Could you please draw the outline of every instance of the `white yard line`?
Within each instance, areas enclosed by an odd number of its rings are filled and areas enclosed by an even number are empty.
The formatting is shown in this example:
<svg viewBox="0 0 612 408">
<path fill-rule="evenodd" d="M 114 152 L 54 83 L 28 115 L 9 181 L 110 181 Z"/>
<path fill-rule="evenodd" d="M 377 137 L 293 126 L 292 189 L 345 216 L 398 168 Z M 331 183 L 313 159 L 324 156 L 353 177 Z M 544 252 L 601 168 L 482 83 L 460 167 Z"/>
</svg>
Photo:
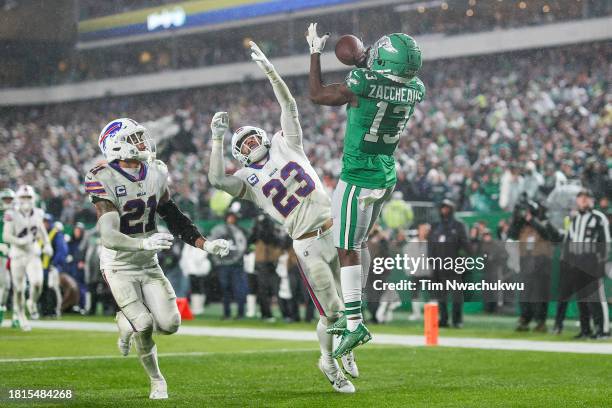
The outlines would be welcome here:
<svg viewBox="0 0 612 408">
<path fill-rule="evenodd" d="M 532 351 L 558 352 L 597 354 L 612 354 L 612 343 L 543 341 L 506 339 L 457 337 L 440 337 L 439 345 L 443 347 L 452 347 L 486 349 Z M 316 341 L 316 335 L 315 331 L 248 328 L 189 326 L 182 326 L 177 335 L 242 338 L 296 341 Z M 117 332 L 115 323 L 63 321 L 31 321 L 33 329 L 75 330 L 111 332 Z M 374 333 L 372 344 L 378 344 L 408 346 L 424 346 L 424 336 Z"/>
<path fill-rule="evenodd" d="M 272 353 L 276 354 L 281 353 L 289 353 L 294 352 L 298 353 L 318 351 L 318 348 L 298 348 L 294 349 L 280 349 L 258 350 L 246 350 L 215 352 L 181 352 L 159 353 L 158 357 L 197 357 L 218 355 L 231 354 L 257 354 Z M 10 358 L 0 359 L 0 364 L 5 363 L 40 362 L 55 361 L 89 360 L 120 359 L 131 358 L 135 358 L 137 354 L 133 353 L 127 357 L 122 356 L 118 354 L 112 355 L 71 356 L 40 357 L 28 358 Z"/>
</svg>

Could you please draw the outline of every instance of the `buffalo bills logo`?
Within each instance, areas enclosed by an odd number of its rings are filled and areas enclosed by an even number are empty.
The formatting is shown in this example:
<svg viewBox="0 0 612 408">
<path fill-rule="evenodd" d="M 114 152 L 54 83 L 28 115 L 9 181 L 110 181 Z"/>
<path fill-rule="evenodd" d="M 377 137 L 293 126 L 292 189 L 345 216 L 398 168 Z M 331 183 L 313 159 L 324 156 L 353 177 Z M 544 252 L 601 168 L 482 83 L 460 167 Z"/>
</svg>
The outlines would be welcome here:
<svg viewBox="0 0 612 408">
<path fill-rule="evenodd" d="M 117 121 L 110 124 L 100 138 L 99 143 L 103 150 L 105 150 L 106 141 L 108 137 L 112 137 L 121 129 L 123 125 L 121 121 Z"/>
</svg>

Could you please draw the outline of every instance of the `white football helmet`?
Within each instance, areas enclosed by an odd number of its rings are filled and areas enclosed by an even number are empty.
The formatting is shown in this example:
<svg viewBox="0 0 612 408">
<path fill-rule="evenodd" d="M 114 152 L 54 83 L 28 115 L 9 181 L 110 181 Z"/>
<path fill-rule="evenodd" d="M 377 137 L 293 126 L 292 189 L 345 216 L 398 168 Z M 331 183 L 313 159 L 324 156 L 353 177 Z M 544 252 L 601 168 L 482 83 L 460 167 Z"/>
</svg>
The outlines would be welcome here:
<svg viewBox="0 0 612 408">
<path fill-rule="evenodd" d="M 16 196 L 16 200 L 18 208 L 23 211 L 28 211 L 33 209 L 36 197 L 36 193 L 34 189 L 31 185 L 22 185 L 17 189 Z"/>
<path fill-rule="evenodd" d="M 107 161 L 111 162 L 115 160 L 129 160 L 150 161 L 155 159 L 156 153 L 156 146 L 147 129 L 132 119 L 126 118 L 121 118 L 112 121 L 105 126 L 100 134 L 98 142 L 101 151 Z"/>
<path fill-rule="evenodd" d="M 268 151 L 271 145 L 266 133 L 263 129 L 252 126 L 243 126 L 235 131 L 232 137 L 232 153 L 233 157 L 245 166 L 248 166 L 264 158 Z M 250 148 L 247 154 L 242 154 L 242 146 L 249 136 L 257 136 L 259 141 L 258 146 L 252 149 Z"/>
<path fill-rule="evenodd" d="M 14 191 L 8 188 L 7 188 L 0 190 L 0 211 L 5 211 L 11 208 L 14 200 L 15 199 L 15 195 Z"/>
</svg>

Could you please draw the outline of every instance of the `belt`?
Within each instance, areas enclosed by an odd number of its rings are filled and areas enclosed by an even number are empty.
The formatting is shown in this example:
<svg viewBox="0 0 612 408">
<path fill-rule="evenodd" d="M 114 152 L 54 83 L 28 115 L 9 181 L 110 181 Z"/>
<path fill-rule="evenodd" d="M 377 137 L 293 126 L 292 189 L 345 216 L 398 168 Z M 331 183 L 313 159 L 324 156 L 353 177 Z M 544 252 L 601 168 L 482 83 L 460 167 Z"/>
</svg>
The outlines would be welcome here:
<svg viewBox="0 0 612 408">
<path fill-rule="evenodd" d="M 301 240 L 321 235 L 323 233 L 328 230 L 332 227 L 333 223 L 332 219 L 328 219 L 321 227 L 317 229 L 304 234 L 298 238 L 297 239 L 297 240 Z"/>
</svg>

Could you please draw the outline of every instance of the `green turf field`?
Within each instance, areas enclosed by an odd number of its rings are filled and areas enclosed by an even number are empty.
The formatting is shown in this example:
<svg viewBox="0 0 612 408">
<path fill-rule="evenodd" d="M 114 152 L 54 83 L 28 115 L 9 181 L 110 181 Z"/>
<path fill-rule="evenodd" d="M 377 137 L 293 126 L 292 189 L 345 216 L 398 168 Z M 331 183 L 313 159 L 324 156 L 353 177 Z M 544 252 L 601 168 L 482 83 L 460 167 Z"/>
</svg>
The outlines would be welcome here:
<svg viewBox="0 0 612 408">
<path fill-rule="evenodd" d="M 358 349 L 358 362 L 363 377 L 353 381 L 359 392 L 353 396 L 335 394 L 317 368 L 318 348 L 315 342 L 263 340 L 185 336 L 156 336 L 162 370 L 168 382 L 170 399 L 166 401 L 148 401 L 148 381 L 137 359 L 132 356 L 125 358 L 119 356 L 115 346 L 115 333 L 35 329 L 28 333 L 2 328 L 0 332 L 0 389 L 2 394 L 0 406 L 64 406 L 66 402 L 17 403 L 6 400 L 8 388 L 71 388 L 76 394 L 71 406 L 129 407 L 152 406 L 288 406 L 346 407 L 351 404 L 368 407 L 377 406 L 441 406 L 446 407 L 547 406 L 609 406 L 612 359 L 609 355 L 481 350 L 450 348 L 400 347 L 368 345 Z M 59 357 L 42 361 L 24 361 L 20 359 Z"/>
</svg>

